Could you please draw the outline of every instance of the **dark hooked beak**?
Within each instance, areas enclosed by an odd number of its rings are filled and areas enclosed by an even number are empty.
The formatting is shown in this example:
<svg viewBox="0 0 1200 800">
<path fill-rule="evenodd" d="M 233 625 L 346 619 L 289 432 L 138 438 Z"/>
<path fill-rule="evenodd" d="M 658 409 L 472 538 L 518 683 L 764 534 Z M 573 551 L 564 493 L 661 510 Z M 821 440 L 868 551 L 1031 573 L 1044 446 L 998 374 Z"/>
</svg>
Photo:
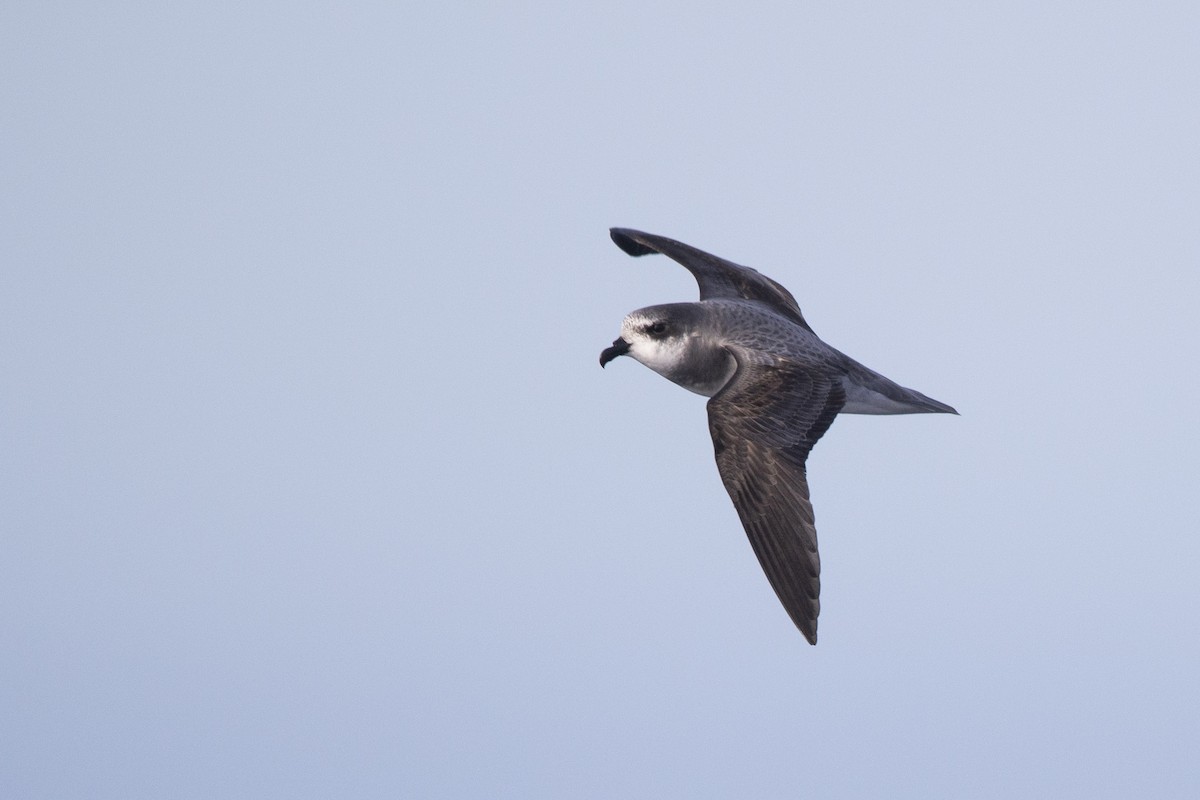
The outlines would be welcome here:
<svg viewBox="0 0 1200 800">
<path fill-rule="evenodd" d="M 602 368 L 609 362 L 619 356 L 624 355 L 630 350 L 630 344 L 622 338 L 617 338 L 611 347 L 606 348 L 600 355 L 600 364 Z"/>
</svg>

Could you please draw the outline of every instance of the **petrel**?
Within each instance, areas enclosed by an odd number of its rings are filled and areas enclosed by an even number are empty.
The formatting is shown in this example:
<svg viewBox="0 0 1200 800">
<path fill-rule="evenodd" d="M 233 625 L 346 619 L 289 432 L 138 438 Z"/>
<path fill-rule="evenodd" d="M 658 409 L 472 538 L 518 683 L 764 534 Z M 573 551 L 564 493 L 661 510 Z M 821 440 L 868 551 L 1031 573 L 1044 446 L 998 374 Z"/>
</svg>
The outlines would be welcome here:
<svg viewBox="0 0 1200 800">
<path fill-rule="evenodd" d="M 779 283 L 757 272 L 669 238 L 624 228 L 610 230 L 613 241 L 630 256 L 662 253 L 688 269 L 699 284 L 700 302 L 655 305 L 631 312 L 623 321 L 620 336 L 600 354 L 601 366 L 625 354 L 684 388 L 709 398 L 707 409 L 718 469 L 755 553 L 782 605 L 809 643 L 816 645 L 819 608 L 820 562 L 805 467 L 808 454 L 839 413 L 866 414 L 957 413 L 951 406 L 899 385 L 823 343 L 806 321 L 792 294 Z"/>
</svg>

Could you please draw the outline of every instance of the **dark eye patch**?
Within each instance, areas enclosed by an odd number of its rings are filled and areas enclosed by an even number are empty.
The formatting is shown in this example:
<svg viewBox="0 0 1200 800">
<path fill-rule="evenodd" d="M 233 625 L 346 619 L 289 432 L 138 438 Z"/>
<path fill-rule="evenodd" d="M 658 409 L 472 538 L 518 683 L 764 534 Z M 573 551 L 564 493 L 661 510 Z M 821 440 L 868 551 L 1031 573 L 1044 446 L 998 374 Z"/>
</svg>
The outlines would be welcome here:
<svg viewBox="0 0 1200 800">
<path fill-rule="evenodd" d="M 661 322 L 655 322 L 647 326 L 646 330 L 650 333 L 656 335 L 664 333 L 667 327 L 665 323 L 660 321 Z"/>
</svg>

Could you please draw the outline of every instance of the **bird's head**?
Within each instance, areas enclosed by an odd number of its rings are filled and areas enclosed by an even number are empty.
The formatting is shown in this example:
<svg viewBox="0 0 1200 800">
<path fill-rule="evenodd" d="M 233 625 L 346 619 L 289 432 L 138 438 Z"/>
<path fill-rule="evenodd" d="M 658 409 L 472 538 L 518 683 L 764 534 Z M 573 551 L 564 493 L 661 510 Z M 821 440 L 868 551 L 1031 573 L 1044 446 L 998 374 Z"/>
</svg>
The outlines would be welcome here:
<svg viewBox="0 0 1200 800">
<path fill-rule="evenodd" d="M 619 356 L 627 355 L 659 373 L 680 359 L 694 333 L 687 323 L 691 316 L 683 310 L 688 304 L 671 304 L 643 308 L 628 314 L 623 321 L 620 337 L 600 354 L 600 363 L 602 367 Z"/>
<path fill-rule="evenodd" d="M 600 354 L 601 367 L 621 355 L 628 355 L 657 373 L 693 392 L 710 397 L 723 387 L 735 369 L 736 363 L 714 334 L 712 320 L 705 317 L 705 310 L 697 303 L 677 303 L 644 308 L 633 312 L 624 319 L 620 337 Z"/>
</svg>

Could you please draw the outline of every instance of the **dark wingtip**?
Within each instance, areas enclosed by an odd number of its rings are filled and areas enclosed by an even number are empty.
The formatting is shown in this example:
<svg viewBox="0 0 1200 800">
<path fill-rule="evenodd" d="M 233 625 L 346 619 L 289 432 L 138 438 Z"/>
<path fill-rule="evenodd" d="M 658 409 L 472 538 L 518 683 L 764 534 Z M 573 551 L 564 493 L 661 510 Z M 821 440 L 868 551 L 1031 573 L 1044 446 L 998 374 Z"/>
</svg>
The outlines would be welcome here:
<svg viewBox="0 0 1200 800">
<path fill-rule="evenodd" d="M 659 252 L 639 242 L 635 237 L 643 235 L 640 231 L 622 228 L 610 228 L 610 235 L 614 243 L 630 256 L 640 256 Z"/>
</svg>

